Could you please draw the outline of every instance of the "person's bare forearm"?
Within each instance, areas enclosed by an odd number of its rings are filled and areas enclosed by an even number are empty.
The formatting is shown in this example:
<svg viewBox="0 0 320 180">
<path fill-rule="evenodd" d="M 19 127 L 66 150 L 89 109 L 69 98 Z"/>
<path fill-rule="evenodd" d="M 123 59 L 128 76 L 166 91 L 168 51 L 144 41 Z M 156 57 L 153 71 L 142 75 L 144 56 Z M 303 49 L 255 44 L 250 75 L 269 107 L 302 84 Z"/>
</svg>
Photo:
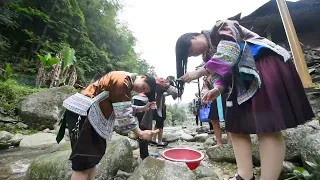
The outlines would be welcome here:
<svg viewBox="0 0 320 180">
<path fill-rule="evenodd" d="M 198 76 L 199 74 L 198 78 L 203 77 L 201 76 L 206 76 L 210 74 L 211 74 L 215 73 L 209 70 L 204 67 L 202 67 L 197 70 L 198 72 Z"/>
<path fill-rule="evenodd" d="M 134 132 L 135 135 L 139 137 L 141 137 L 142 131 L 139 127 L 136 128 L 131 131 Z"/>
<path fill-rule="evenodd" d="M 218 85 L 216 85 L 215 84 L 214 89 L 217 89 L 220 93 L 220 94 L 225 91 L 223 90 L 225 89 L 224 86 Z"/>
</svg>

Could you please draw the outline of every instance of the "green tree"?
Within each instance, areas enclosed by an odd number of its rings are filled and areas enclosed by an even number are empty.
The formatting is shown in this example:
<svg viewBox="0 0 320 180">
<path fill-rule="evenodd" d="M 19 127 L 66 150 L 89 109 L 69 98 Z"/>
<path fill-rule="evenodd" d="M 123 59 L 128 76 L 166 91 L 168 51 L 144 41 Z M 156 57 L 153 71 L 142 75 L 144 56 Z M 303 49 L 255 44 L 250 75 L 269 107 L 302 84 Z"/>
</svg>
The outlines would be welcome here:
<svg viewBox="0 0 320 180">
<path fill-rule="evenodd" d="M 176 104 L 172 105 L 167 105 L 167 119 L 171 124 L 173 126 L 182 124 L 187 118 L 184 108 L 179 106 Z"/>
<path fill-rule="evenodd" d="M 149 75 L 154 77 L 158 76 L 157 75 L 155 71 L 155 67 L 148 64 L 148 62 L 144 59 L 139 59 L 137 64 L 138 72 L 139 74 L 144 75 Z"/>
<path fill-rule="evenodd" d="M 9 0 L 3 0 L 1 1 L 0 2 L 0 28 L 0 58 L 1 56 L 6 57 L 2 54 L 5 52 L 9 49 L 11 44 L 9 39 L 5 36 L 7 35 L 3 28 L 12 30 L 18 27 L 18 25 L 16 21 L 14 20 L 17 16 L 17 14 L 13 11 L 11 11 L 8 5 Z M 16 2 L 13 0 L 11 0 L 11 2 Z"/>
<path fill-rule="evenodd" d="M 44 55 L 48 53 L 57 54 L 63 47 L 67 46 L 72 47 L 75 51 L 77 62 L 77 66 L 72 67 L 76 73 L 78 83 L 86 84 L 113 70 L 122 70 L 144 74 L 155 75 L 154 67 L 150 66 L 145 60 L 141 60 L 138 54 L 135 53 L 134 48 L 136 40 L 126 23 L 120 22 L 117 17 L 118 12 L 122 9 L 121 3 L 116 0 L 15 0 L 3 0 L 0 9 L 0 65 L 5 65 L 5 63 L 11 63 L 16 73 L 23 75 L 29 75 L 36 76 L 40 63 L 38 54 Z"/>
</svg>

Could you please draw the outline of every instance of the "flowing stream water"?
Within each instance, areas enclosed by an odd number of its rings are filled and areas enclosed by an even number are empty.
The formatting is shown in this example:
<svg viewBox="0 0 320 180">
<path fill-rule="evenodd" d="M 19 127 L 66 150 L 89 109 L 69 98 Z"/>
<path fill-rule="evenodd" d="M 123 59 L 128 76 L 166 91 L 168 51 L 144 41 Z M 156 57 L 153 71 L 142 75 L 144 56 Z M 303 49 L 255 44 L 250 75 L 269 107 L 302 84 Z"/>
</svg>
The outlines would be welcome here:
<svg viewBox="0 0 320 180">
<path fill-rule="evenodd" d="M 24 177 L 28 168 L 28 167 L 32 161 L 41 155 L 56 151 L 61 145 L 56 145 L 46 149 L 22 149 L 18 147 L 12 147 L 6 150 L 4 150 L 0 151 L 0 180 L 20 180 L 24 179 Z"/>
</svg>

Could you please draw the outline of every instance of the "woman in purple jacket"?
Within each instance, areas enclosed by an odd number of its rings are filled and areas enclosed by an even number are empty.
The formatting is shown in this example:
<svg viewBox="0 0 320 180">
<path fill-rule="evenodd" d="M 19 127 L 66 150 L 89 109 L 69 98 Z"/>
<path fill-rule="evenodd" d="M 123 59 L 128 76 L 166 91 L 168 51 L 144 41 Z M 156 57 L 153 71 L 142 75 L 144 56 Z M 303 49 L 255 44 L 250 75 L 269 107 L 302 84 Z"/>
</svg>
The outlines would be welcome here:
<svg viewBox="0 0 320 180">
<path fill-rule="evenodd" d="M 278 180 L 285 154 L 285 143 L 281 131 L 304 123 L 314 117 L 312 110 L 305 93 L 301 81 L 293 63 L 290 54 L 285 49 L 239 25 L 237 21 L 227 20 L 224 21 L 217 21 L 212 30 L 199 33 L 186 33 L 179 38 L 176 45 L 177 77 L 181 77 L 187 83 L 200 77 L 210 75 L 215 76 L 214 84 L 214 88 L 203 97 L 203 101 L 207 103 L 211 102 L 223 92 L 229 91 L 230 95 L 226 104 L 227 108 L 226 119 L 226 131 L 231 133 L 232 141 L 238 168 L 238 173 L 231 180 L 247 180 L 254 179 L 253 173 L 252 156 L 252 147 L 250 134 L 257 134 L 259 141 L 259 148 L 261 163 L 261 179 L 266 180 Z M 186 72 L 187 59 L 191 56 L 198 56 L 202 55 L 205 62 L 204 66 L 195 71 L 190 72 Z M 180 83 L 178 88 L 181 96 L 183 92 L 184 83 Z"/>
</svg>

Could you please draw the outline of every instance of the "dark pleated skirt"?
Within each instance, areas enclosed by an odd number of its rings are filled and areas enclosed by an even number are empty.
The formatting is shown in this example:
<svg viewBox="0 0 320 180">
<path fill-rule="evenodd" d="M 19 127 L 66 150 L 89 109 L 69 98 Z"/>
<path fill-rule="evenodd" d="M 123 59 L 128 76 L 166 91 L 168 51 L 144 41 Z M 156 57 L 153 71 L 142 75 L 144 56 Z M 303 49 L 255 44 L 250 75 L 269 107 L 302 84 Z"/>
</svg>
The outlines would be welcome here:
<svg viewBox="0 0 320 180">
<path fill-rule="evenodd" d="M 284 62 L 281 57 L 271 52 L 263 55 L 256 59 L 256 66 L 262 82 L 261 86 L 253 97 L 249 100 L 240 105 L 237 104 L 236 99 L 237 97 L 236 88 L 233 89 L 228 101 L 232 101 L 232 107 L 227 107 L 226 118 L 226 130 L 232 133 L 241 134 L 253 134 L 277 132 L 289 128 L 293 128 L 313 118 L 314 114 L 308 100 L 299 76 L 291 59 L 290 61 Z"/>
<path fill-rule="evenodd" d="M 212 102 L 211 105 L 210 109 L 209 118 L 211 120 L 219 120 L 219 115 L 218 111 L 217 100 L 216 100 Z M 226 100 L 228 96 L 228 94 L 227 93 L 223 93 L 221 96 L 222 101 L 223 113 L 224 115 L 226 111 Z"/>
<path fill-rule="evenodd" d="M 70 140 L 71 144 L 72 152 L 69 159 L 71 160 L 72 164 L 72 169 L 75 171 L 81 171 L 89 169 L 95 167 L 100 161 L 105 154 L 106 146 L 106 140 L 101 137 L 94 129 L 91 125 L 87 117 L 81 115 L 81 119 L 79 122 L 78 119 L 79 115 L 76 114 L 67 110 L 64 117 L 66 120 L 70 136 Z M 79 123 L 79 135 L 77 139 L 75 130 L 77 126 L 77 123 Z"/>
</svg>

